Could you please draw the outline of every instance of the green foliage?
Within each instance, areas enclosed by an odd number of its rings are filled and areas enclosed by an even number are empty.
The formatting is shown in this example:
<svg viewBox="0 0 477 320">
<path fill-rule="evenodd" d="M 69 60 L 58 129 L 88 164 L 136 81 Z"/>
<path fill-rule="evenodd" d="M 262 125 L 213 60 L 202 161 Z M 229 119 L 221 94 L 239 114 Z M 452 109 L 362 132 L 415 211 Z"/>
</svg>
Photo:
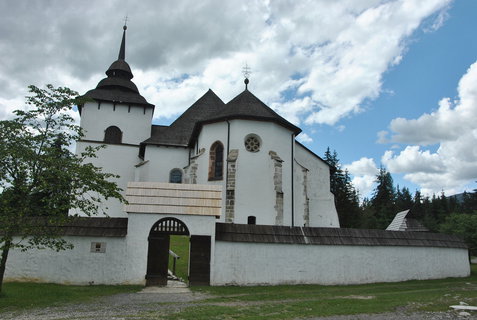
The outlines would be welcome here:
<svg viewBox="0 0 477 320">
<path fill-rule="evenodd" d="M 193 288 L 195 290 L 216 295 L 216 297 L 203 302 L 198 306 L 192 306 L 179 313 L 171 314 L 170 319 L 292 319 L 351 314 L 392 312 L 399 308 L 411 312 L 423 310 L 430 311 L 447 311 L 450 305 L 464 301 L 471 305 L 477 303 L 477 276 L 474 265 L 473 274 L 467 278 L 452 278 L 437 280 L 415 281 L 342 286 L 330 286 L 308 285 L 283 286 L 239 287 L 209 287 Z"/>
<path fill-rule="evenodd" d="M 361 223 L 361 212 L 359 204 L 359 198 L 358 193 L 352 184 L 351 179 L 347 170 L 342 170 L 336 150 L 332 154 L 329 147 L 325 153 L 324 159 L 332 168 L 330 176 L 330 191 L 334 194 L 335 200 L 335 205 L 339 218 L 341 228 L 357 228 Z"/>
<path fill-rule="evenodd" d="M 29 309 L 34 308 L 41 308 L 68 303 L 88 301 L 92 300 L 98 297 L 122 293 L 136 292 L 140 290 L 141 286 L 105 286 L 101 285 L 89 286 L 70 286 L 54 284 L 38 283 L 4 283 L 4 291 L 0 296 L 0 312 Z"/>
<path fill-rule="evenodd" d="M 396 199 L 396 195 L 391 174 L 383 167 L 381 167 L 379 173 L 376 177 L 376 181 L 377 185 L 374 191 L 373 197 L 371 199 L 371 205 L 373 209 L 375 218 L 376 218 L 377 226 L 380 229 L 384 229 L 390 224 L 394 217 L 397 212 L 396 204 L 395 199 Z"/>
<path fill-rule="evenodd" d="M 176 303 L 152 305 L 148 298 L 143 301 L 137 300 L 133 313 L 129 314 L 119 305 L 115 304 L 114 308 L 109 307 L 107 316 L 111 318 L 166 319 L 298 319 L 349 314 L 364 314 L 401 311 L 407 313 L 423 311 L 447 311 L 450 305 L 459 304 L 460 300 L 472 305 L 477 304 L 477 266 L 473 264 L 471 277 L 420 281 L 416 280 L 397 283 L 385 283 L 339 286 L 310 285 L 238 287 L 191 287 L 195 292 L 206 293 L 206 296 L 194 295 L 198 299 L 181 306 Z M 67 309 L 77 309 L 74 304 L 94 299 L 98 297 L 112 294 L 134 292 L 140 290 L 140 286 L 66 286 L 51 284 L 23 283 L 6 283 L 4 293 L 0 300 L 0 319 L 3 312 L 15 312 L 24 310 L 69 304 Z M 90 306 L 98 311 L 98 317 L 103 313 L 98 308 L 108 304 L 101 300 Z M 91 308 L 84 307 L 85 317 L 90 316 Z M 81 310 L 76 316 L 81 318 Z"/>
<path fill-rule="evenodd" d="M 382 166 L 376 178 L 376 186 L 371 199 L 364 198 L 360 205 L 358 194 L 352 183 L 348 172 L 342 168 L 336 151 L 331 152 L 328 147 L 323 158 L 332 168 L 330 175 L 330 191 L 334 194 L 335 204 L 338 214 L 341 227 L 348 228 L 384 229 L 389 225 L 397 213 L 405 210 L 412 209 L 408 216 L 419 221 L 432 232 L 442 232 L 460 235 L 464 237 L 471 247 L 475 250 L 475 238 L 470 227 L 463 231 L 457 217 L 448 217 L 453 213 L 464 213 L 477 215 L 477 189 L 472 193 L 465 192 L 458 198 L 454 196 L 448 197 L 443 192 L 439 195 L 434 195 L 430 197 L 423 197 L 418 189 L 413 196 L 407 187 L 394 187 L 392 175 Z M 459 219 L 471 219 L 465 215 Z"/>
<path fill-rule="evenodd" d="M 413 207 L 413 198 L 408 188 L 406 187 L 400 189 L 398 185 L 396 192 L 396 198 L 395 203 L 396 209 L 395 207 L 396 212 L 398 212 L 409 209 Z"/>
<path fill-rule="evenodd" d="M 440 231 L 444 233 L 455 234 L 461 236 L 466 242 L 469 247 L 470 252 L 475 255 L 477 252 L 477 214 L 458 214 L 454 213 L 447 217 L 444 222 L 440 226 Z"/>
<path fill-rule="evenodd" d="M 30 85 L 29 90 L 32 95 L 26 98 L 27 109 L 14 111 L 14 119 L 0 121 L 0 248 L 2 255 L 0 266 L 0 290 L 9 249 L 15 247 L 25 251 L 31 248 L 51 248 L 59 251 L 72 247 L 59 236 L 60 226 L 69 221 L 68 211 L 72 209 L 91 215 L 105 212 L 100 204 L 103 199 L 114 198 L 124 201 L 116 184 L 111 180 L 118 176 L 104 172 L 87 161 L 95 156 L 96 151 L 101 147 L 88 147 L 81 154 L 77 155 L 71 151 L 73 143 L 84 136 L 80 127 L 74 124 L 74 120 L 71 115 L 73 106 L 84 103 L 79 98 L 77 93 L 67 88 L 55 88 L 48 84 L 44 90 Z M 21 240 L 14 242 L 14 237 Z"/>
<path fill-rule="evenodd" d="M 176 260 L 176 275 L 187 282 L 188 279 L 189 252 L 189 244 L 190 240 L 188 236 L 170 235 L 170 250 L 177 254 L 180 258 Z M 172 256 L 169 256 L 169 270 L 173 271 L 173 260 Z"/>
</svg>

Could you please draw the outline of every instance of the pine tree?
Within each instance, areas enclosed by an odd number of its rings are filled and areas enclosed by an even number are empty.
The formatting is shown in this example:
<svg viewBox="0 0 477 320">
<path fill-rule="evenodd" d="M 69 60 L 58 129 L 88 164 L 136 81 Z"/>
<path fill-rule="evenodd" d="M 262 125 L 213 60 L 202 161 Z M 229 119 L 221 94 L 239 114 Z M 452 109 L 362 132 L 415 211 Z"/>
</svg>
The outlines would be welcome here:
<svg viewBox="0 0 477 320">
<path fill-rule="evenodd" d="M 411 209 L 413 206 L 413 199 L 411 194 L 408 188 L 404 186 L 401 190 L 397 185 L 396 192 L 396 211 L 399 212 L 405 210 Z"/>
<path fill-rule="evenodd" d="M 422 220 L 424 217 L 424 207 L 422 203 L 423 200 L 421 194 L 419 190 L 416 190 L 413 200 L 413 205 L 411 209 L 413 217 L 418 220 L 422 222 Z"/>
<path fill-rule="evenodd" d="M 393 180 L 391 174 L 383 167 L 381 167 L 379 173 L 376 178 L 377 185 L 374 191 L 373 196 L 371 200 L 371 205 L 373 209 L 377 222 L 377 227 L 381 229 L 385 229 L 393 219 L 396 213 L 395 198 L 395 192 L 393 184 Z"/>
<path fill-rule="evenodd" d="M 332 154 L 328 146 L 324 156 L 324 159 L 333 169 L 330 175 L 330 189 L 335 197 L 335 205 L 338 214 L 341 228 L 354 228 L 359 227 L 360 223 L 361 212 L 359 204 L 359 199 L 358 194 L 351 181 L 349 174 L 346 170 L 343 171 L 339 162 L 338 156 L 335 150 Z"/>
</svg>

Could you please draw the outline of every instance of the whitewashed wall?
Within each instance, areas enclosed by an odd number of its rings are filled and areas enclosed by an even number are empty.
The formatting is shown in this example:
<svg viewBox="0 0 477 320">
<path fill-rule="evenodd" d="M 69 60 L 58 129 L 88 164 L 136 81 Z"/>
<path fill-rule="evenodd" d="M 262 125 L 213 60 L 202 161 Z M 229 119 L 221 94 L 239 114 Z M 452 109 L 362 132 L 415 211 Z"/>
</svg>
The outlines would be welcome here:
<svg viewBox="0 0 477 320">
<path fill-rule="evenodd" d="M 392 282 L 416 279 L 428 279 L 452 277 L 464 277 L 470 274 L 467 249 L 422 247 L 376 246 L 346 246 L 251 243 L 216 241 L 215 248 L 215 263 L 211 276 L 211 285 L 264 285 L 293 284 L 353 284 L 379 282 Z"/>
<path fill-rule="evenodd" d="M 147 268 L 148 236 L 153 225 L 162 218 L 171 217 L 181 220 L 187 227 L 192 235 L 210 235 L 214 252 L 215 216 L 168 215 L 162 214 L 134 214 L 129 214 L 128 229 L 128 235 L 122 238 L 104 237 L 87 237 L 69 236 L 64 238 L 74 245 L 74 249 L 57 252 L 49 249 L 27 251 L 11 250 L 7 262 L 5 277 L 5 281 L 26 281 L 84 285 L 91 284 L 131 284 L 144 285 Z M 91 242 L 106 242 L 106 253 L 90 252 Z M 215 262 L 212 254 L 211 259 L 211 265 Z"/>
<path fill-rule="evenodd" d="M 125 262 L 129 260 L 126 242 L 126 238 L 94 237 L 65 237 L 66 240 L 74 245 L 74 249 L 57 252 L 51 249 L 35 250 L 30 250 L 26 252 L 22 252 L 17 249 L 11 250 L 7 261 L 5 277 L 5 281 L 26 281 L 47 282 L 67 284 L 123 284 L 138 283 L 130 276 L 130 272 Z M 106 249 L 105 253 L 90 252 L 91 242 L 106 242 Z"/>
<path fill-rule="evenodd" d="M 124 145 L 114 145 L 110 144 L 97 152 L 97 157 L 89 160 L 96 166 L 103 168 L 104 172 L 112 173 L 121 176 L 110 180 L 116 182 L 119 188 L 123 189 L 122 193 L 124 197 L 128 181 L 135 181 L 135 165 L 141 161 L 139 157 L 138 158 L 139 147 Z M 107 214 L 111 217 L 127 217 L 126 213 L 123 210 L 123 205 L 117 199 L 113 199 L 104 200 L 101 205 L 102 209 L 107 208 Z M 77 153 L 81 152 L 89 145 L 96 146 L 100 144 L 85 142 L 77 142 Z M 83 215 L 81 212 L 73 212 Z"/>
<path fill-rule="evenodd" d="M 227 122 L 208 124 L 203 127 L 198 140 L 198 149 L 205 148 L 206 152 L 198 158 L 198 184 L 221 184 L 225 195 L 226 171 L 226 162 L 224 166 L 224 179 L 220 181 L 208 181 L 209 150 L 214 141 L 221 141 L 224 146 L 224 153 L 227 158 L 227 150 L 237 149 L 239 153 L 236 163 L 237 168 L 235 194 L 235 218 L 234 223 L 247 223 L 247 216 L 256 216 L 257 224 L 275 224 L 276 211 L 275 207 L 274 166 L 268 151 L 274 151 L 283 160 L 282 167 L 282 179 L 284 198 L 283 202 L 284 225 L 291 225 L 291 161 L 292 139 L 290 131 L 275 123 L 243 120 L 230 120 L 230 144 L 227 146 Z M 245 137 L 250 134 L 257 134 L 263 142 L 259 152 L 253 153 L 246 151 L 244 143 Z M 220 221 L 224 221 L 225 217 L 224 211 Z M 223 207 L 225 211 L 225 201 Z"/>
<path fill-rule="evenodd" d="M 256 216 L 256 224 L 275 225 L 277 212 L 275 208 L 276 200 L 276 194 L 274 182 L 275 166 L 269 152 L 274 151 L 281 158 L 282 162 L 283 220 L 283 225 L 291 225 L 291 181 L 292 177 L 291 170 L 292 132 L 274 123 L 242 120 L 233 120 L 231 124 L 231 149 L 239 149 L 239 155 L 237 161 L 236 194 L 235 223 L 247 224 L 247 216 Z M 245 139 L 250 134 L 254 134 L 260 137 L 262 144 L 259 152 L 253 153 L 246 150 L 244 145 Z"/>
<path fill-rule="evenodd" d="M 153 108 L 147 108 L 144 114 L 144 107 L 132 105 L 130 109 L 128 105 L 118 104 L 114 108 L 112 103 L 102 102 L 98 110 L 98 102 L 87 102 L 82 109 L 80 126 L 85 130 L 85 136 L 83 139 L 88 140 L 103 141 L 105 129 L 111 126 L 117 126 L 122 132 L 122 143 L 131 144 L 138 144 L 151 136 L 151 124 L 153 113 Z"/>
<path fill-rule="evenodd" d="M 163 182 L 169 182 L 169 174 L 172 169 L 180 169 L 183 173 L 184 178 L 184 168 L 189 164 L 189 149 L 181 147 L 171 147 L 148 145 L 146 149 L 145 160 L 149 160 L 149 162 L 139 168 L 140 174 L 138 181 Z"/>
<path fill-rule="evenodd" d="M 303 168 L 307 169 L 306 175 L 307 187 L 307 196 L 309 200 L 309 227 L 340 227 L 338 216 L 334 202 L 334 196 L 330 191 L 330 169 L 328 165 L 301 145 L 297 143 L 295 145 L 295 164 L 294 168 L 295 176 L 295 196 L 296 226 L 304 226 L 304 220 L 303 216 L 305 200 L 303 180 Z"/>
</svg>

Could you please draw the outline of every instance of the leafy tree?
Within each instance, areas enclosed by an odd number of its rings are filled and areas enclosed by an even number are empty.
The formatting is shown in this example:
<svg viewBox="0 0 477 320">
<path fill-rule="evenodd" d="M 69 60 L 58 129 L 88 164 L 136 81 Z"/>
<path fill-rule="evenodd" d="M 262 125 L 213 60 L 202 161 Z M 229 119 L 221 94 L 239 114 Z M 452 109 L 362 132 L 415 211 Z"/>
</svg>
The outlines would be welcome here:
<svg viewBox="0 0 477 320">
<path fill-rule="evenodd" d="M 58 251 L 73 247 L 61 237 L 61 227 L 71 219 L 67 212 L 71 209 L 89 215 L 105 213 L 100 205 L 102 199 L 115 198 L 124 201 L 116 184 L 110 181 L 115 175 L 102 172 L 101 168 L 96 167 L 88 162 L 100 147 L 89 147 L 83 152 L 77 155 L 70 151 L 72 144 L 83 136 L 81 128 L 74 124 L 73 118 L 69 114 L 73 106 L 82 104 L 77 93 L 67 88 L 55 88 L 48 84 L 44 90 L 30 85 L 29 90 L 32 95 L 26 98 L 27 111 L 18 110 L 14 111 L 15 117 L 11 120 L 0 121 L 0 249 L 1 253 L 0 270 L 0 293 L 9 250 L 15 248 L 25 251 L 32 248 L 50 248 Z"/>
<path fill-rule="evenodd" d="M 477 214 L 458 214 L 454 213 L 447 217 L 444 222 L 440 226 L 439 231 L 445 233 L 456 234 L 464 238 L 469 247 L 469 251 L 473 254 L 477 254 Z"/>
</svg>

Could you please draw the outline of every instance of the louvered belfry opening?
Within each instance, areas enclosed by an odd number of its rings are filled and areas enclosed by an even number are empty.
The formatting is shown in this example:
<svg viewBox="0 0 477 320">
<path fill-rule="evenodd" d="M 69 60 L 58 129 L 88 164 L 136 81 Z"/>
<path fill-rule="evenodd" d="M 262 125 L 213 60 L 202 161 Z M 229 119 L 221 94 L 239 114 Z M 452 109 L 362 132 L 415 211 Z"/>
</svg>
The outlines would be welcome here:
<svg viewBox="0 0 477 320">
<path fill-rule="evenodd" d="M 157 233 L 173 235 L 189 235 L 189 231 L 185 224 L 183 223 L 179 219 L 173 218 L 164 218 L 155 223 L 151 229 L 150 235 L 157 234 Z"/>
</svg>

